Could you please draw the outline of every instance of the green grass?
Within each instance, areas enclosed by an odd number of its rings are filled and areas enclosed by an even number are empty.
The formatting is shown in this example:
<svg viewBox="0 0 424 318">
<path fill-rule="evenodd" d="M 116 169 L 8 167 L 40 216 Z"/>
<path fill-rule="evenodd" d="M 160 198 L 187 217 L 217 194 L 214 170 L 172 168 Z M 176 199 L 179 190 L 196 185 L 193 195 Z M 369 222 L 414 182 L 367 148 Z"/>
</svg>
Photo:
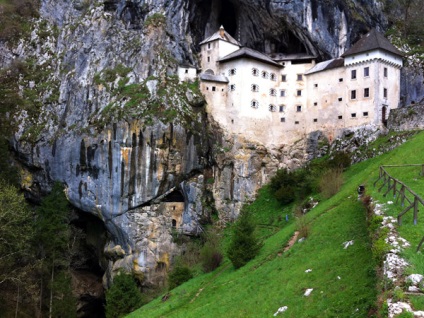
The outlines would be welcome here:
<svg viewBox="0 0 424 318">
<path fill-rule="evenodd" d="M 215 272 L 198 276 L 173 290 L 169 299 L 163 303 L 159 297 L 128 316 L 128 318 L 145 317 L 270 317 L 282 306 L 288 306 L 288 310 L 278 316 L 285 317 L 366 317 L 377 301 L 376 277 L 366 224 L 364 208 L 358 200 L 356 191 L 359 184 L 364 184 L 368 192 L 382 202 L 391 199 L 383 197 L 372 184 L 377 179 L 380 165 L 387 164 L 420 163 L 423 153 L 424 133 L 420 133 L 400 147 L 389 153 L 353 166 L 344 173 L 345 183 L 340 192 L 331 198 L 322 202 L 305 216 L 310 228 L 310 235 L 303 243 L 295 243 L 289 251 L 282 252 L 295 230 L 295 226 L 290 207 L 284 209 L 278 205 L 265 187 L 260 193 L 259 198 L 248 208 L 254 211 L 260 234 L 265 238 L 263 247 L 257 257 L 240 270 L 234 270 L 227 258 Z M 415 228 L 405 219 L 405 224 L 400 228 L 401 236 L 404 230 L 411 234 L 407 237 L 419 237 L 419 233 L 424 233 L 419 228 L 424 225 L 424 217 Z M 424 259 L 421 254 L 413 253 L 413 247 L 404 253 L 415 261 L 418 270 L 424 272 Z M 314 288 L 312 294 L 308 297 L 302 296 L 307 288 Z M 343 242 L 354 240 L 354 244 L 346 249 L 343 248 Z M 285 221 L 285 214 L 289 214 L 289 222 Z M 308 269 L 313 269 L 309 274 L 304 272 Z"/>
</svg>

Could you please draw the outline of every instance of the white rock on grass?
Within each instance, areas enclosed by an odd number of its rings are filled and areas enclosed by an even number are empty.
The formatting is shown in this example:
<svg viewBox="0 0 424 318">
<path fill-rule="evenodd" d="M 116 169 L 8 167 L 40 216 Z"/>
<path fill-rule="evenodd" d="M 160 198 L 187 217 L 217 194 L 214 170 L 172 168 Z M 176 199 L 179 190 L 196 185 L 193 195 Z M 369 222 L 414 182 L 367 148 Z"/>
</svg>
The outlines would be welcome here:
<svg viewBox="0 0 424 318">
<path fill-rule="evenodd" d="M 349 246 L 354 244 L 354 240 L 350 240 L 352 241 L 347 241 L 341 244 L 345 245 L 344 246 L 344 249 L 347 249 Z"/>
<path fill-rule="evenodd" d="M 306 273 L 312 272 L 312 269 L 309 269 L 305 270 L 305 274 Z"/>
<path fill-rule="evenodd" d="M 284 307 L 280 307 L 277 311 L 278 312 L 275 312 L 273 316 L 276 316 L 281 313 L 285 312 L 288 308 L 287 306 L 282 306 Z"/>
<path fill-rule="evenodd" d="M 392 303 L 390 298 L 387 300 L 388 304 L 388 310 L 389 308 L 388 318 L 392 318 L 402 313 L 403 311 L 412 312 L 412 310 L 411 306 L 407 303 L 403 302 L 400 302 Z"/>
<path fill-rule="evenodd" d="M 314 288 L 310 288 L 306 290 L 304 294 L 305 297 L 307 297 L 312 293 L 313 289 Z"/>
<path fill-rule="evenodd" d="M 411 274 L 406 278 L 406 282 L 410 282 L 412 285 L 417 286 L 422 280 L 424 276 L 420 274 Z"/>
</svg>

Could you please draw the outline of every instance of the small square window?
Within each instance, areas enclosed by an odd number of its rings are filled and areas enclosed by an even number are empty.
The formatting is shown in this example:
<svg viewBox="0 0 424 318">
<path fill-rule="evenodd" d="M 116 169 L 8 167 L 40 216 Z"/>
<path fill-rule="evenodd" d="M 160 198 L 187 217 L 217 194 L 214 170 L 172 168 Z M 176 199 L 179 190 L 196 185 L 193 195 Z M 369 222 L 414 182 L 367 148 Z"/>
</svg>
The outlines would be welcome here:
<svg viewBox="0 0 424 318">
<path fill-rule="evenodd" d="M 363 116 L 366 117 L 368 116 L 368 112 L 363 112 Z"/>
<path fill-rule="evenodd" d="M 317 118 L 314 118 L 313 121 L 314 122 L 316 123 L 318 121 Z"/>
<path fill-rule="evenodd" d="M 343 78 L 339 78 L 339 82 L 343 82 Z"/>
<path fill-rule="evenodd" d="M 299 121 L 295 121 L 295 124 L 299 124 Z"/>
<path fill-rule="evenodd" d="M 351 93 L 351 99 L 354 100 L 356 99 L 356 90 L 352 90 Z"/>
<path fill-rule="evenodd" d="M 351 117 L 354 118 L 356 118 L 356 113 L 351 113 Z"/>
<path fill-rule="evenodd" d="M 356 70 L 351 70 L 351 79 L 356 79 Z"/>
<path fill-rule="evenodd" d="M 285 110 L 285 106 L 284 105 L 280 105 L 279 108 L 279 112 L 284 112 Z"/>
<path fill-rule="evenodd" d="M 302 106 L 298 105 L 296 108 L 297 112 L 301 112 L 302 110 Z"/>
<path fill-rule="evenodd" d="M 287 76 L 284 74 L 282 75 L 281 76 L 281 80 L 282 82 L 286 82 L 287 78 L 286 80 Z"/>
<path fill-rule="evenodd" d="M 188 69 L 185 69 L 185 74 L 188 74 Z"/>
<path fill-rule="evenodd" d="M 344 117 L 340 115 L 338 117 L 339 121 L 340 120 Z"/>
<path fill-rule="evenodd" d="M 286 94 L 285 90 L 280 90 L 280 97 L 285 97 L 286 96 L 285 92 Z"/>
<path fill-rule="evenodd" d="M 302 90 L 297 90 L 297 96 L 302 96 Z"/>
<path fill-rule="evenodd" d="M 314 83 L 314 87 L 317 88 L 318 86 L 317 82 L 315 85 Z"/>
<path fill-rule="evenodd" d="M 367 98 L 370 96 L 370 92 L 369 88 L 365 88 L 364 91 L 364 97 Z"/>
<path fill-rule="evenodd" d="M 319 104 L 316 102 L 315 101 L 313 105 L 316 106 Z"/>
<path fill-rule="evenodd" d="M 302 81 L 303 79 L 303 75 L 301 74 L 297 74 L 297 81 Z"/>
<path fill-rule="evenodd" d="M 369 67 L 365 67 L 364 70 L 364 77 L 369 77 Z"/>
<path fill-rule="evenodd" d="M 338 101 L 342 101 L 343 100 L 341 96 L 340 98 L 339 96 Z"/>
<path fill-rule="evenodd" d="M 281 117 L 280 120 L 280 122 L 284 123 L 285 121 L 285 117 Z"/>
</svg>

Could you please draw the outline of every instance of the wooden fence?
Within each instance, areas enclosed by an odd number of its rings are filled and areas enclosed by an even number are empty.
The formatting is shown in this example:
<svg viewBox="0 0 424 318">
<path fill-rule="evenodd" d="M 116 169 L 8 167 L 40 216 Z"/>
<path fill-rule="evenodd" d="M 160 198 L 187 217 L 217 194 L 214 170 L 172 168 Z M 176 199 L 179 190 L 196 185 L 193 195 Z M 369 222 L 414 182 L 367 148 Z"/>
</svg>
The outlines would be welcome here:
<svg viewBox="0 0 424 318">
<path fill-rule="evenodd" d="M 410 164 L 408 165 L 390 165 L 380 166 L 380 170 L 379 177 L 374 183 L 374 188 L 378 182 L 378 181 L 383 180 L 383 184 L 378 189 L 379 193 L 387 184 L 387 189 L 383 196 L 385 196 L 392 191 L 395 199 L 396 197 L 396 204 L 400 200 L 401 206 L 404 207 L 406 201 L 408 205 L 405 208 L 397 217 L 398 224 L 401 225 L 402 223 L 402 218 L 409 210 L 413 209 L 413 222 L 416 226 L 418 219 L 418 208 L 419 204 L 424 205 L 424 200 L 419 196 L 412 190 L 401 181 L 393 177 L 387 172 L 385 168 L 390 167 L 402 167 L 421 166 L 421 171 L 420 175 L 424 177 L 424 164 Z M 424 236 L 418 245 L 417 250 L 418 251 L 424 242 Z M 406 196 L 409 194 L 410 197 Z"/>
</svg>

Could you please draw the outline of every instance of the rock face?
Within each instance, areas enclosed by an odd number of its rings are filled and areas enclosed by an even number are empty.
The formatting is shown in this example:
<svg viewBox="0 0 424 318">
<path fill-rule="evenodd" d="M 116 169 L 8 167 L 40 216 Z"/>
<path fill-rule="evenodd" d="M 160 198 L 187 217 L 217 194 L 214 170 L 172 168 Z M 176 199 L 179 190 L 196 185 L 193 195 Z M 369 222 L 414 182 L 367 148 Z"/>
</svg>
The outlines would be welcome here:
<svg viewBox="0 0 424 318">
<path fill-rule="evenodd" d="M 165 272 L 180 249 L 175 242 L 175 235 L 198 235 L 213 213 L 217 213 L 221 220 L 231 220 L 237 216 L 243 203 L 253 200 L 257 191 L 279 167 L 297 167 L 309 158 L 319 155 L 317 147 L 324 140 L 318 131 L 295 145 L 285 145 L 280 149 L 269 149 L 239 137 L 229 135 L 208 116 L 196 83 L 179 83 L 174 75 L 180 62 L 197 65 L 198 42 L 222 25 L 245 45 L 264 51 L 307 52 L 323 57 L 336 57 L 370 26 L 385 27 L 386 21 L 377 2 L 340 0 L 331 2 L 314 0 L 302 1 L 200 0 L 178 1 L 123 0 L 91 1 L 41 0 L 40 15 L 29 40 L 21 42 L 12 54 L 1 46 L 1 65 L 7 64 L 14 56 L 31 66 L 33 71 L 22 77 L 19 83 L 25 97 L 40 102 L 19 112 L 15 117 L 20 124 L 13 140 L 13 145 L 22 167 L 22 174 L 27 176 L 23 183 L 29 197 L 36 200 L 57 180 L 64 183 L 69 201 L 75 206 L 96 216 L 103 221 L 110 235 L 105 251 L 108 261 L 104 282 L 107 286 L 114 272 L 120 268 L 131 270 L 147 285 L 160 284 Z"/>
<path fill-rule="evenodd" d="M 401 108 L 391 111 L 388 122 L 388 127 L 393 130 L 401 131 L 406 130 L 416 130 L 424 128 L 424 104 L 418 104 L 416 105 L 412 105 L 408 107 Z"/>
</svg>

